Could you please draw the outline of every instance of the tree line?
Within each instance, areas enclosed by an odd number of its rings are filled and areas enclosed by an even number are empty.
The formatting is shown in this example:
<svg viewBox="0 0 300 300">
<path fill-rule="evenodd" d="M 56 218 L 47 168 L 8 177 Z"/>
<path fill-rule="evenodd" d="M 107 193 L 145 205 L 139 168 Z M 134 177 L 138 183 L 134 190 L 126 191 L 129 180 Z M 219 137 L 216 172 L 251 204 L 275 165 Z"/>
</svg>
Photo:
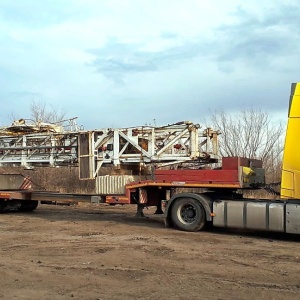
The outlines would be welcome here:
<svg viewBox="0 0 300 300">
<path fill-rule="evenodd" d="M 220 110 L 211 114 L 211 124 L 214 129 L 219 129 L 222 134 L 218 136 L 219 146 L 219 151 L 221 156 L 238 156 L 256 159 L 261 159 L 263 162 L 263 166 L 266 172 L 266 178 L 267 182 L 276 182 L 280 181 L 281 175 L 282 157 L 284 144 L 285 128 L 281 122 L 276 122 L 272 121 L 270 115 L 266 112 L 251 108 L 242 110 L 232 115 Z"/>
</svg>

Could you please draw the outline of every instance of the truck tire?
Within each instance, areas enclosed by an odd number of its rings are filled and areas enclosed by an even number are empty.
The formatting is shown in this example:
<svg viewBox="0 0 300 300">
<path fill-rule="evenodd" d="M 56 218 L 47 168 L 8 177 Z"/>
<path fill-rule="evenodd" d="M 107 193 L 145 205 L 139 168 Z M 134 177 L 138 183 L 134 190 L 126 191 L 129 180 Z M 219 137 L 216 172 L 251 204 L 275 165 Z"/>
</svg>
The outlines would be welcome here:
<svg viewBox="0 0 300 300">
<path fill-rule="evenodd" d="M 203 229 L 206 220 L 205 216 L 205 212 L 203 206 L 196 200 L 192 198 L 178 198 L 173 204 L 171 210 L 171 217 L 174 225 L 179 229 L 185 231 L 198 231 Z"/>
<path fill-rule="evenodd" d="M 26 201 L 21 201 L 20 211 L 26 212 L 30 212 L 35 210 L 36 209 L 38 205 L 38 201 L 30 200 Z"/>
</svg>

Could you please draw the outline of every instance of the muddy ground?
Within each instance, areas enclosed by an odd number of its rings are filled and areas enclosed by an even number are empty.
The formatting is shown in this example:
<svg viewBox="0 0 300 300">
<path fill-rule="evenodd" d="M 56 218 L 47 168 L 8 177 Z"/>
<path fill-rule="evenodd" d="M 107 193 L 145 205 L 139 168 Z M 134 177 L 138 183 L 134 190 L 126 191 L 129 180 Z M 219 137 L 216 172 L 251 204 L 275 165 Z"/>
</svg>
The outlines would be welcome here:
<svg viewBox="0 0 300 300">
<path fill-rule="evenodd" d="M 234 231 L 211 230 L 195 233 L 190 233 L 164 228 L 163 218 L 153 214 L 154 210 L 150 209 L 145 211 L 149 219 L 134 219 L 135 208 L 127 206 L 119 207 L 88 205 L 66 207 L 41 205 L 34 213 L 7 213 L 0 215 L 0 299 L 165 299 L 300 299 L 300 246 L 299 239 L 294 237 L 270 234 L 243 233 Z"/>
</svg>

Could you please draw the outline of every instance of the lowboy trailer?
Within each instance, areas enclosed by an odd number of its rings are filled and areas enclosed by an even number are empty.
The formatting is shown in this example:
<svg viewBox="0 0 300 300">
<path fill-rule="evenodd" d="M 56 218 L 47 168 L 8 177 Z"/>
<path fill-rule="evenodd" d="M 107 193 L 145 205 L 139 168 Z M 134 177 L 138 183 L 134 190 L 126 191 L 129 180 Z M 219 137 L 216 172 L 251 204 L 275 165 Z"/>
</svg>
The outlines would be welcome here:
<svg viewBox="0 0 300 300">
<path fill-rule="evenodd" d="M 93 195 L 66 194 L 36 191 L 28 189 L 28 178 L 22 178 L 15 175 L 0 175 L 0 211 L 10 207 L 25 211 L 31 211 L 36 209 L 38 203 L 48 201 L 53 202 L 57 201 L 64 202 L 102 202 L 110 204 L 137 204 L 137 216 L 143 216 L 143 209 L 148 206 L 157 206 L 157 213 L 162 213 L 162 203 L 165 208 L 164 215 L 166 226 L 188 231 L 198 231 L 202 229 L 209 223 L 216 227 L 233 228 L 300 234 L 300 144 L 298 140 L 300 133 L 300 83 L 292 83 L 289 111 L 289 116 L 284 150 L 280 198 L 279 200 L 243 198 L 241 191 L 249 189 L 257 189 L 265 186 L 264 171 L 260 160 L 237 157 L 223 157 L 222 162 L 222 168 L 214 169 L 188 169 L 166 170 L 155 170 L 149 180 L 136 180 L 124 184 L 124 192 L 118 194 L 112 193 Z M 204 189 L 204 192 L 185 192 L 185 189 L 192 189 Z M 111 184 L 115 176 L 109 176 Z M 103 176 L 103 183 L 107 180 L 107 176 Z"/>
</svg>

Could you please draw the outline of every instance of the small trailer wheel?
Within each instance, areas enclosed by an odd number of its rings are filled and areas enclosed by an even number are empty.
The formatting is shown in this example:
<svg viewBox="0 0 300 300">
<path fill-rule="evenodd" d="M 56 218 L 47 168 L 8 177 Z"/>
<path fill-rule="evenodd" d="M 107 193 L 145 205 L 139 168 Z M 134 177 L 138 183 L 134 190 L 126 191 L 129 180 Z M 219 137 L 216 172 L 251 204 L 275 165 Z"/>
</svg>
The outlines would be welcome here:
<svg viewBox="0 0 300 300">
<path fill-rule="evenodd" d="M 174 224 L 178 229 L 185 231 L 197 231 L 202 230 L 204 226 L 206 221 L 204 208 L 198 201 L 192 198 L 178 198 L 172 206 L 171 211 L 171 217 Z"/>
<path fill-rule="evenodd" d="M 2 200 L 0 200 L 0 213 L 2 213 L 4 211 L 5 207 L 6 206 L 4 201 Z"/>
<path fill-rule="evenodd" d="M 21 201 L 20 211 L 26 212 L 30 212 L 35 210 L 36 209 L 38 205 L 38 201 L 32 200 L 27 200 L 25 201 Z"/>
</svg>

